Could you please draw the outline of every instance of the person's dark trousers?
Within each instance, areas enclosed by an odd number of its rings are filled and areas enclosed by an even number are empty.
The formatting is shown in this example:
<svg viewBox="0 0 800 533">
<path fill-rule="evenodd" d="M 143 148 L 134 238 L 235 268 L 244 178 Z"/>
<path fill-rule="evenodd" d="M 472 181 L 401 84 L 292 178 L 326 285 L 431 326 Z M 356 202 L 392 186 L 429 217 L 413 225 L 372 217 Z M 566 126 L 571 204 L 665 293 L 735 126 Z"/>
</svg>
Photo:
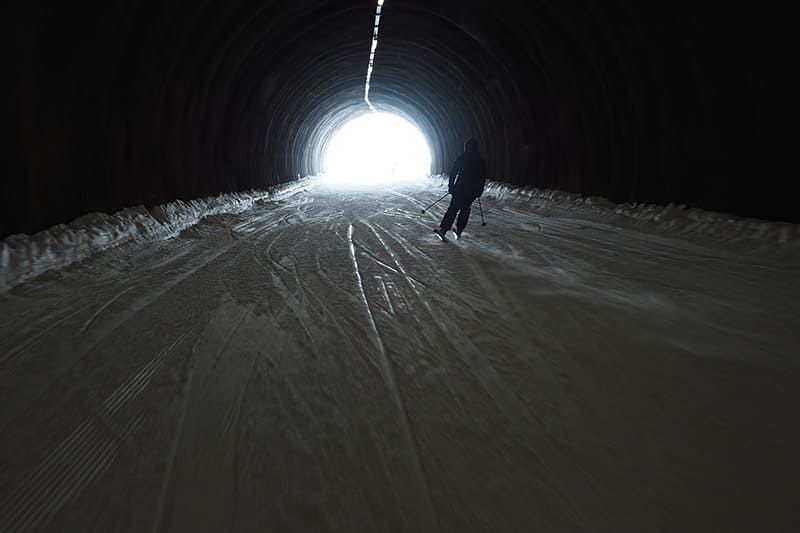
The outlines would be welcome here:
<svg viewBox="0 0 800 533">
<path fill-rule="evenodd" d="M 475 197 L 471 195 L 465 195 L 456 193 L 452 196 L 450 205 L 444 215 L 440 227 L 444 231 L 449 231 L 452 227 L 454 220 L 456 223 L 456 228 L 459 233 L 466 227 L 469 218 L 471 205 L 474 201 Z"/>
</svg>

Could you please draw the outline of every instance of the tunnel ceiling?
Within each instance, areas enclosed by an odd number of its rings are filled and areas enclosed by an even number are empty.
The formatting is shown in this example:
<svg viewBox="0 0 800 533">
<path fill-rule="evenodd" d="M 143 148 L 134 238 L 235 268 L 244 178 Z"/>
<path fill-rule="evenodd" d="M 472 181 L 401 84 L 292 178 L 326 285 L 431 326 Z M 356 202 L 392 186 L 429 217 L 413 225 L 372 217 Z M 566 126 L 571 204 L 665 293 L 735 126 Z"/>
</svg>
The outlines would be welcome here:
<svg viewBox="0 0 800 533">
<path fill-rule="evenodd" d="M 617 202 L 683 203 L 753 217 L 800 222 L 790 190 L 798 169 L 795 153 L 797 108 L 792 79 L 796 72 L 789 22 L 757 3 L 716 3 L 609 1 L 507 1 L 385 0 L 370 96 L 376 108 L 401 114 L 420 126 L 432 144 L 435 172 L 444 171 L 466 137 L 477 136 L 488 159 L 491 178 L 518 184 L 605 196 Z M 374 2 L 345 0 L 104 2 L 20 2 L 8 5 L 9 87 L 4 124 L 7 158 L 0 233 L 33 232 L 92 211 L 110 212 L 133 205 L 147 205 L 267 186 L 319 171 L 324 143 L 344 120 L 367 110 L 362 98 L 375 8 Z"/>
</svg>

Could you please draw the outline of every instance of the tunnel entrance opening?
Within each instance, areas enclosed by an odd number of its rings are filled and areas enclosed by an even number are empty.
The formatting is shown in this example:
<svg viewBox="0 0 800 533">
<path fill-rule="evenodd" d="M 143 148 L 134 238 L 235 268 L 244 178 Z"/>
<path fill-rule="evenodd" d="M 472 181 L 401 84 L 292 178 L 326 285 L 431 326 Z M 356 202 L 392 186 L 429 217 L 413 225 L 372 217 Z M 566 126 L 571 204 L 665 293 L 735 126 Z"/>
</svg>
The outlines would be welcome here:
<svg viewBox="0 0 800 533">
<path fill-rule="evenodd" d="M 431 153 L 428 142 L 422 132 L 409 121 L 395 114 L 379 112 L 363 114 L 343 124 L 332 136 L 327 145 L 323 159 L 323 171 L 327 180 L 340 184 L 388 184 L 423 177 L 429 175 L 431 164 Z"/>
</svg>

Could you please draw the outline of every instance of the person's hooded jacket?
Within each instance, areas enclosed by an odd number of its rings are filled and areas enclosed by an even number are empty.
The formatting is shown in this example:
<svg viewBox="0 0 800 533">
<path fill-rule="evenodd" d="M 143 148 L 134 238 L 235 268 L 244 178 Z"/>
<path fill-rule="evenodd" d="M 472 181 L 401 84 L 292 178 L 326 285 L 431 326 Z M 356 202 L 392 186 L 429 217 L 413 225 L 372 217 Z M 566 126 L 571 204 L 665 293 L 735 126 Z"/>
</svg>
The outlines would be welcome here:
<svg viewBox="0 0 800 533">
<path fill-rule="evenodd" d="M 455 161 L 449 176 L 448 190 L 452 195 L 477 197 L 481 196 L 484 190 L 486 177 L 486 165 L 485 161 L 478 151 L 477 143 L 474 139 L 470 139 L 465 144 L 465 150 Z"/>
</svg>

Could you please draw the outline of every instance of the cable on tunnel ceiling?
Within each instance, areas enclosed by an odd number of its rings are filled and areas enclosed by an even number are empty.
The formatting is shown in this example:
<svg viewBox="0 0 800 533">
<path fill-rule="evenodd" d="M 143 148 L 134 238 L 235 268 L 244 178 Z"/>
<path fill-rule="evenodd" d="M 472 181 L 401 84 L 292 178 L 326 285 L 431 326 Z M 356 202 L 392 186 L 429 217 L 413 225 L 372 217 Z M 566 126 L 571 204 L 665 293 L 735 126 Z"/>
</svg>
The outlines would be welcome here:
<svg viewBox="0 0 800 533">
<path fill-rule="evenodd" d="M 372 41 L 365 84 L 364 101 L 372 112 L 377 112 L 369 99 L 369 93 L 371 76 L 373 71 L 375 54 L 378 42 L 378 37 L 381 14 L 384 0 L 377 0 L 376 12 L 375 17 Z"/>
</svg>

